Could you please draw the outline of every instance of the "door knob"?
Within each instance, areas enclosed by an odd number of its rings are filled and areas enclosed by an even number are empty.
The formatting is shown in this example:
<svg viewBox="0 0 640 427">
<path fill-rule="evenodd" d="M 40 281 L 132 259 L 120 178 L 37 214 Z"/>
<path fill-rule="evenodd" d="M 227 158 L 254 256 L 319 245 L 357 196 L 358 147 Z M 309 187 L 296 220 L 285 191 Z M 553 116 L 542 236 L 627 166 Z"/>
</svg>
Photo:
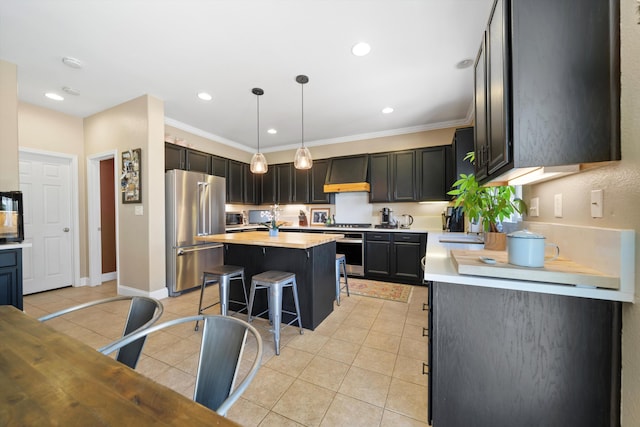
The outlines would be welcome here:
<svg viewBox="0 0 640 427">
<path fill-rule="evenodd" d="M 66 227 L 64 228 L 63 229 L 64 232 L 69 232 L 70 230 L 70 228 Z"/>
</svg>

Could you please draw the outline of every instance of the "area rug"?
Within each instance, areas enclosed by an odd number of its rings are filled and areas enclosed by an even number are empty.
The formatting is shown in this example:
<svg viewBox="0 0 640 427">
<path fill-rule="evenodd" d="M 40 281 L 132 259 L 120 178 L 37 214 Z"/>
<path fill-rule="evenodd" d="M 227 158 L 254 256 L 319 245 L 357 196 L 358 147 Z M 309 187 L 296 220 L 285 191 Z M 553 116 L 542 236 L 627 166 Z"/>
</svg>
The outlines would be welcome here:
<svg viewBox="0 0 640 427">
<path fill-rule="evenodd" d="M 376 298 L 393 301 L 404 302 L 408 302 L 412 291 L 412 286 L 408 285 L 354 278 L 349 277 L 349 287 L 350 293 L 357 295 Z M 341 291 L 346 294 L 346 288 Z"/>
</svg>

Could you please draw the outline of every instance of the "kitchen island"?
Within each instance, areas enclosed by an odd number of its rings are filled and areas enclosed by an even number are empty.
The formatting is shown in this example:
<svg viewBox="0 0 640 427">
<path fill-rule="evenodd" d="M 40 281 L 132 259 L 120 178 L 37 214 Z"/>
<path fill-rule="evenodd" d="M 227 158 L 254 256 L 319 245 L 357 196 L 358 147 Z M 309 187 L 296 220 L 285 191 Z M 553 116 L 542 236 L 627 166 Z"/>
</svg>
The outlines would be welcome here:
<svg viewBox="0 0 640 427">
<path fill-rule="evenodd" d="M 614 254 L 620 266 L 621 290 L 615 290 L 532 281 L 526 273 L 518 280 L 459 274 L 451 254 L 451 250 L 480 251 L 484 247 L 475 237 L 461 233 L 429 234 L 425 266 L 425 280 L 431 281 L 429 292 L 429 417 L 433 425 L 459 426 L 556 425 L 596 426 L 620 424 L 621 318 L 621 301 L 629 297 L 624 292 L 627 279 L 625 259 L 630 249 L 625 242 L 632 237 L 623 230 L 603 230 L 609 237 L 598 241 L 614 242 L 606 253 Z M 577 255 L 585 248 L 570 248 L 568 241 L 562 241 L 560 235 L 570 234 L 567 230 L 559 231 L 549 227 L 546 236 L 552 235 L 567 255 Z M 590 232 L 602 237 L 601 230 L 574 230 L 582 235 L 578 245 L 585 247 Z M 620 235 L 617 241 L 610 235 Z M 608 263 L 615 265 L 614 258 Z"/>
<path fill-rule="evenodd" d="M 336 240 L 343 236 L 339 234 L 293 233 L 280 232 L 278 236 L 272 237 L 265 231 L 251 231 L 240 233 L 231 233 L 196 237 L 197 241 L 224 243 L 224 264 L 243 266 L 245 271 L 247 294 L 249 293 L 251 277 L 268 270 L 288 271 L 296 274 L 302 322 L 304 328 L 314 330 L 333 310 L 333 303 L 335 299 L 335 268 Z M 257 292 L 255 298 L 253 312 L 259 313 L 267 309 L 267 292 Z M 290 289 L 285 289 L 283 300 L 283 310 L 295 311 Z M 241 290 L 236 286 L 231 286 L 230 300 L 243 300 Z M 292 317 L 283 313 L 283 323 L 288 323 Z M 237 306 L 230 304 L 230 310 L 238 310 Z"/>
</svg>

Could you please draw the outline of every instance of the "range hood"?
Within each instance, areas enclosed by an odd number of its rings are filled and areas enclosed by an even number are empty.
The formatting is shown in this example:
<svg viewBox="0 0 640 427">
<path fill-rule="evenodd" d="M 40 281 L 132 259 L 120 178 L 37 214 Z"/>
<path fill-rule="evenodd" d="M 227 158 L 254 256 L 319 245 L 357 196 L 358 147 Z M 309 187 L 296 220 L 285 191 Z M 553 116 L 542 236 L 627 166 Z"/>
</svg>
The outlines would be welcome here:
<svg viewBox="0 0 640 427">
<path fill-rule="evenodd" d="M 370 191 L 370 185 L 367 181 L 368 167 L 368 155 L 358 155 L 330 159 L 324 186 L 324 192 L 326 193 Z"/>
</svg>

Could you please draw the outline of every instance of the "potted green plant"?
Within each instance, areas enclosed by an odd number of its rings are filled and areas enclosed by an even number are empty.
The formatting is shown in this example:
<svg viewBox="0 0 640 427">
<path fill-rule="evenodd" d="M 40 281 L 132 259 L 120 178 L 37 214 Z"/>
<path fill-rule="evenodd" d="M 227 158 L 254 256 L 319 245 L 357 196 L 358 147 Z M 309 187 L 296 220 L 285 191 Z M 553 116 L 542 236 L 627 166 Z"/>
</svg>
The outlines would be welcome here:
<svg viewBox="0 0 640 427">
<path fill-rule="evenodd" d="M 500 231 L 499 225 L 506 219 L 510 218 L 516 212 L 521 214 L 527 212 L 527 206 L 522 199 L 515 197 L 515 186 L 481 186 L 476 180 L 474 174 L 460 174 L 459 180 L 455 181 L 449 194 L 455 197 L 454 202 L 454 207 L 461 207 L 470 222 L 477 222 L 481 220 L 485 234 L 485 249 L 502 250 L 506 249 L 506 235 Z M 475 152 L 469 152 L 463 159 L 475 163 Z"/>
</svg>

